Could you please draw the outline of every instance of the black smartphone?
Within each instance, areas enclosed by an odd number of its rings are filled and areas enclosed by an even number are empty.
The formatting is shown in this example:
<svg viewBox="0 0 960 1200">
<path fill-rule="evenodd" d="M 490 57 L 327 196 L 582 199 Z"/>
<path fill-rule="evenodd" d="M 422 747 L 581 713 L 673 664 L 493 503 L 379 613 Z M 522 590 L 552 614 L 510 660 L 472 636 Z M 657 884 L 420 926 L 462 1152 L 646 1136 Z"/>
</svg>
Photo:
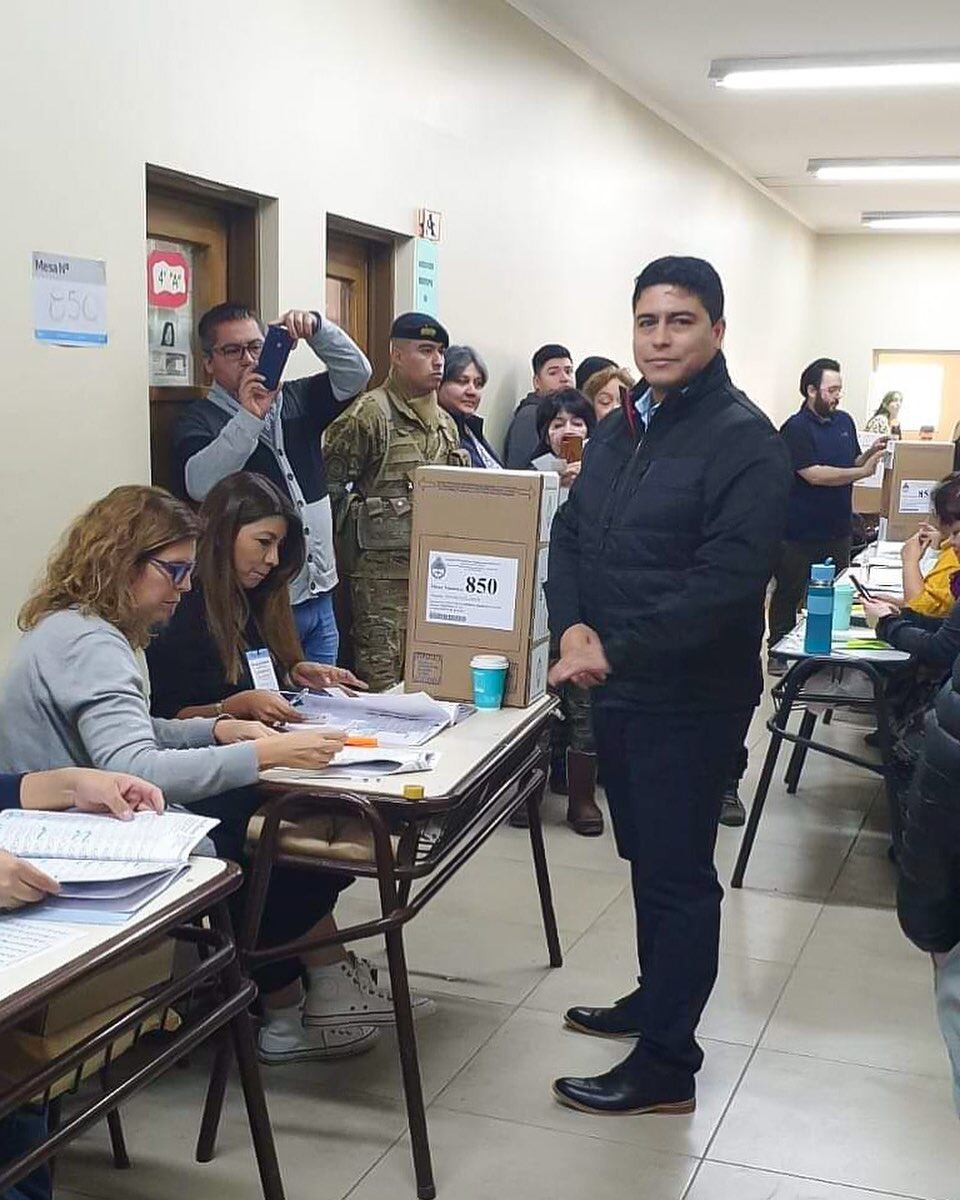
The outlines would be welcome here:
<svg viewBox="0 0 960 1200">
<path fill-rule="evenodd" d="M 258 363 L 255 369 L 256 373 L 263 377 L 266 390 L 273 391 L 279 386 L 280 380 L 289 355 L 295 343 L 284 325 L 268 325 Z"/>
<path fill-rule="evenodd" d="M 867 600 L 873 601 L 877 598 L 859 581 L 857 577 L 850 573 L 849 579 L 860 595 Z"/>
</svg>

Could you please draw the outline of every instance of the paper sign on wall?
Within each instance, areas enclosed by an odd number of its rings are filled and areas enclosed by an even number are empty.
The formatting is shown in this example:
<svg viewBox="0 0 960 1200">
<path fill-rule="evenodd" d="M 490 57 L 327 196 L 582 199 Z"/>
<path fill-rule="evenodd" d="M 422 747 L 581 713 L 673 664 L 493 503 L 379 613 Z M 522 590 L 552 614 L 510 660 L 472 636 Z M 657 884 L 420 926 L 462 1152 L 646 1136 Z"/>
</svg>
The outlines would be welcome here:
<svg viewBox="0 0 960 1200">
<path fill-rule="evenodd" d="M 107 345 L 105 261 L 79 258 L 65 255 L 34 251 L 32 255 L 33 305 L 35 339 L 57 345 L 89 347 Z"/>
<path fill-rule="evenodd" d="M 512 630 L 515 616 L 518 575 L 518 559 L 510 557 L 460 554 L 431 550 L 429 556 L 429 576 L 426 600 L 426 620 L 435 623 L 504 631 Z"/>
<path fill-rule="evenodd" d="M 899 514 L 929 514 L 931 506 L 931 495 L 936 486 L 937 480 L 917 480 L 905 479 L 901 481 L 899 501 Z"/>
<path fill-rule="evenodd" d="M 416 238 L 414 244 L 414 310 L 438 318 L 438 247 L 436 243 L 423 238 Z"/>
</svg>

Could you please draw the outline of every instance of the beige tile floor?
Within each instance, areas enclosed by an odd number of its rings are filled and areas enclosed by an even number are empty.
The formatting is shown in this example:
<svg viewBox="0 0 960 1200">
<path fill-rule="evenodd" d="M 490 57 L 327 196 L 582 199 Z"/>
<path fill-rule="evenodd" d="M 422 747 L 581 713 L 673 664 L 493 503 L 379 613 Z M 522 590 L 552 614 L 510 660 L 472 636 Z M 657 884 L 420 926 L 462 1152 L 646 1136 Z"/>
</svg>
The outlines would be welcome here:
<svg viewBox="0 0 960 1200">
<path fill-rule="evenodd" d="M 701 1025 L 707 1063 L 699 1080 L 699 1108 L 692 1117 L 590 1118 L 556 1106 L 548 1089 L 554 1074 L 600 1071 L 618 1060 L 623 1047 L 564 1031 L 559 1014 L 573 1002 L 606 1002 L 630 989 L 634 970 L 631 896 L 610 839 L 579 839 L 563 825 L 560 800 L 546 805 L 547 841 L 566 964 L 556 972 L 547 967 L 526 834 L 504 828 L 409 931 L 408 954 L 417 987 L 438 997 L 439 1012 L 417 1027 L 439 1195 L 447 1200 L 580 1200 L 681 1200 L 874 1200 L 878 1197 L 954 1200 L 960 1195 L 960 1127 L 952 1110 L 946 1057 L 935 1026 L 928 963 L 901 937 L 892 911 L 893 871 L 886 859 L 883 805 L 875 778 L 822 757 L 810 757 L 798 797 L 786 797 L 779 782 L 770 799 L 743 890 L 725 898 L 720 978 Z M 266 1069 L 269 1104 L 289 1200 L 404 1200 L 415 1196 L 394 1038 L 386 1036 L 371 1055 L 351 1063 Z M 60 1158 L 59 1195 L 69 1197 L 202 1197 L 244 1200 L 260 1195 L 238 1090 L 232 1085 L 217 1160 L 203 1167 L 190 1161 L 205 1082 L 200 1058 L 186 1070 L 173 1071 L 123 1110 L 134 1168 L 119 1174 L 108 1165 L 105 1131 L 94 1129 Z M 751 797 L 767 738 L 759 716 L 751 730 L 752 760 L 743 794 Z M 358 886 L 341 902 L 344 920 L 374 912 L 374 893 Z M 741 831 L 721 830 L 717 859 L 723 882 L 728 881 Z M 849 748 L 858 746 L 863 732 L 836 724 L 829 736 Z M 364 949 L 382 963 L 376 944 Z"/>
</svg>

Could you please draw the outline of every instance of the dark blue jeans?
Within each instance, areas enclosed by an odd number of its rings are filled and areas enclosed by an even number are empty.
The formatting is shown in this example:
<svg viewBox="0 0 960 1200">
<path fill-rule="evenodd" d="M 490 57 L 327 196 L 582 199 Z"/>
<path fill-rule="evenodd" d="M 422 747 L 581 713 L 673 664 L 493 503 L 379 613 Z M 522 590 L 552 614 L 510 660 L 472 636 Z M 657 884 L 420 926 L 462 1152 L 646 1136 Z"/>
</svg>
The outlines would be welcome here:
<svg viewBox="0 0 960 1200">
<path fill-rule="evenodd" d="M 670 1071 L 692 1076 L 702 1064 L 703 1055 L 695 1036 L 700 1016 L 715 983 L 718 965 L 721 888 L 714 865 L 714 851 L 724 786 L 734 772 L 753 709 L 719 713 L 687 714 L 600 708 L 593 713 L 599 760 L 619 853 L 630 862 L 635 905 L 641 984 L 633 999 L 640 1036 L 637 1055 Z"/>
<path fill-rule="evenodd" d="M 46 1113 L 31 1106 L 27 1106 L 0 1119 L 0 1164 L 5 1165 L 27 1152 L 47 1134 Z M 49 1166 L 44 1164 L 3 1193 L 0 1200 L 50 1200 L 52 1193 Z"/>
</svg>

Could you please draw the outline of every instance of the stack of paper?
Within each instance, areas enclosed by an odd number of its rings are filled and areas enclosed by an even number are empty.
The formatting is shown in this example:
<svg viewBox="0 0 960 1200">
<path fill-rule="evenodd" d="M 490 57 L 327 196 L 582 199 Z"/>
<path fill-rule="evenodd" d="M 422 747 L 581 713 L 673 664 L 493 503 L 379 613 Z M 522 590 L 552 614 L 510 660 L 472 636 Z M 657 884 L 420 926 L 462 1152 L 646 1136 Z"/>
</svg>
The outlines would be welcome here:
<svg viewBox="0 0 960 1200">
<path fill-rule="evenodd" d="M 188 813 L 138 813 L 129 822 L 92 814 L 39 812 L 14 809 L 0 812 L 0 848 L 29 861 L 60 884 L 59 894 L 42 902 L 30 912 L 52 920 L 103 923 L 123 922 L 166 889 L 186 868 L 189 854 L 218 821 Z"/>
<path fill-rule="evenodd" d="M 371 779 L 384 776 L 433 770 L 440 756 L 435 752 L 419 749 L 391 748 L 345 747 L 334 758 L 328 767 L 316 770 L 277 768 L 264 772 L 264 778 L 274 782 L 297 782 L 341 778 L 358 780 Z"/>
<path fill-rule="evenodd" d="M 422 692 L 412 694 L 393 692 L 375 695 L 355 694 L 335 687 L 320 693 L 285 694 L 306 717 L 305 723 L 289 726 L 293 729 L 324 725 L 342 730 L 349 734 L 376 738 L 379 746 L 416 747 L 424 744 L 443 730 L 459 722 L 476 711 L 473 706 L 439 701 Z"/>
</svg>

